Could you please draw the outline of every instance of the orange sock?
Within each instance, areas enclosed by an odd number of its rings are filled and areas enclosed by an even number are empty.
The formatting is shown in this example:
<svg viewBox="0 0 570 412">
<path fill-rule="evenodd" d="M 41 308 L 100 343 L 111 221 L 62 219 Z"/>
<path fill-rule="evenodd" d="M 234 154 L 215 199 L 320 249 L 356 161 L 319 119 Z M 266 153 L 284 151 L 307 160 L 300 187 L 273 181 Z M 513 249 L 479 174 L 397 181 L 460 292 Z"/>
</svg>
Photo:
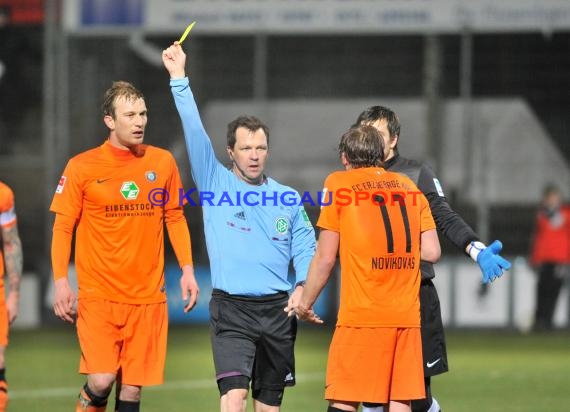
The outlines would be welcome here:
<svg viewBox="0 0 570 412">
<path fill-rule="evenodd" d="M 82 388 L 78 397 L 76 405 L 76 412 L 106 412 L 106 404 L 101 406 L 95 406 L 91 404 L 91 399 L 84 389 Z"/>
<path fill-rule="evenodd" d="M 0 412 L 5 412 L 8 402 L 8 385 L 6 381 L 4 380 L 0 380 Z"/>
</svg>

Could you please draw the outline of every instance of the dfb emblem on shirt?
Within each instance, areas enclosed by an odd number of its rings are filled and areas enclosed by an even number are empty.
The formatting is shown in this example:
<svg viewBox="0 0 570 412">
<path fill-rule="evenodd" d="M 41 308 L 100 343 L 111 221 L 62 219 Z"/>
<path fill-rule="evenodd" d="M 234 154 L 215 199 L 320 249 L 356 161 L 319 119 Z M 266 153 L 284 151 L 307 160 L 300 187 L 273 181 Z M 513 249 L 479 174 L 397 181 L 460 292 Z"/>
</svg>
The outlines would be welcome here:
<svg viewBox="0 0 570 412">
<path fill-rule="evenodd" d="M 138 196 L 139 192 L 139 188 L 138 187 L 134 181 L 127 181 L 122 184 L 120 191 L 123 197 L 127 200 L 136 200 Z"/>
<path fill-rule="evenodd" d="M 157 177 L 157 175 L 155 171 L 147 171 L 146 173 L 145 171 L 145 176 L 148 181 L 152 183 L 152 182 L 156 181 Z"/>
<path fill-rule="evenodd" d="M 275 224 L 275 228 L 278 234 L 282 235 L 286 233 L 287 233 L 289 225 L 287 219 L 284 217 L 280 217 L 276 219 Z"/>
</svg>

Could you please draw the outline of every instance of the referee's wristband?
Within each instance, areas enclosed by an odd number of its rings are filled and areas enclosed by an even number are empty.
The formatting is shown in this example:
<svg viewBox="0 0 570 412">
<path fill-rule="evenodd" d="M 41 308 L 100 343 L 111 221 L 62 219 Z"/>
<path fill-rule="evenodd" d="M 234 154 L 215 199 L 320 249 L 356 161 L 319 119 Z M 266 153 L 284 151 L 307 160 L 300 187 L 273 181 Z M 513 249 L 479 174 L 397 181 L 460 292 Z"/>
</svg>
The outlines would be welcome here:
<svg viewBox="0 0 570 412">
<path fill-rule="evenodd" d="M 295 288 L 300 287 L 298 286 L 304 287 L 306 283 L 306 281 L 304 280 L 297 282 L 294 287 Z"/>
</svg>

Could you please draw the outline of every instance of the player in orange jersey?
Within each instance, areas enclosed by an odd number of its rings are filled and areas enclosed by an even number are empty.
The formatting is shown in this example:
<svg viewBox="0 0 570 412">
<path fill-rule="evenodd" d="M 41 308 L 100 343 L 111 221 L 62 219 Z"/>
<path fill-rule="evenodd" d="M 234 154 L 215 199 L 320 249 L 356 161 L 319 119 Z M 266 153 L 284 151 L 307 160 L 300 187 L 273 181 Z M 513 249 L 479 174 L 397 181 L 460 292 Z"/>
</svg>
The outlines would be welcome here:
<svg viewBox="0 0 570 412">
<path fill-rule="evenodd" d="M 10 324 L 14 321 L 18 314 L 19 294 L 20 282 L 22 273 L 23 259 L 22 247 L 17 227 L 17 220 L 14 203 L 14 196 L 12 190 L 4 183 L 0 181 L 0 236 L 2 243 L 2 248 L 0 251 L 0 412 L 5 412 L 8 401 L 8 387 L 5 375 L 5 350 L 8 343 L 8 329 Z M 4 284 L 4 267 L 6 267 L 6 273 L 8 277 L 9 285 L 9 293 L 7 298 L 5 298 Z"/>
<path fill-rule="evenodd" d="M 330 174 L 325 181 L 325 191 L 332 195 L 332 203 L 323 207 L 317 224 L 321 229 L 316 254 L 312 261 L 303 294 L 298 305 L 288 308 L 291 314 L 295 313 L 300 319 L 318 323 L 323 323 L 311 308 L 327 282 L 340 251 L 341 279 L 340 304 L 337 323 L 329 353 L 326 381 L 325 398 L 329 400 L 328 412 L 357 410 L 361 402 L 375 402 L 389 405 L 390 412 L 411 411 L 411 400 L 424 398 L 424 393 L 419 307 L 420 259 L 435 262 L 440 257 L 440 248 L 434 222 L 426 199 L 408 177 L 379 168 L 384 156 L 383 143 L 376 129 L 370 126 L 358 126 L 343 134 L 339 147 L 342 163 L 346 170 Z"/>
<path fill-rule="evenodd" d="M 406 158 L 400 155 L 398 146 L 400 139 L 400 121 L 395 112 L 385 106 L 371 106 L 360 113 L 355 125 L 365 124 L 376 128 L 384 142 L 385 155 L 383 166 L 386 170 L 401 173 L 409 177 L 428 200 L 437 229 L 456 246 L 472 258 L 479 265 L 482 275 L 482 281 L 485 285 L 499 277 L 512 265 L 499 254 L 503 244 L 497 240 L 487 247 L 480 241 L 479 237 L 467 223 L 450 207 L 440 182 L 431 169 L 426 163 Z M 420 310 L 424 363 L 424 378 L 426 398 L 412 402 L 412 412 L 440 412 L 441 408 L 432 391 L 431 381 L 433 377 L 448 371 L 447 349 L 438 293 L 432 280 L 435 276 L 435 266 L 429 262 L 422 262 L 420 269 L 422 276 L 420 288 Z M 383 412 L 382 406 L 367 403 L 363 405 L 362 412 Z"/>
<path fill-rule="evenodd" d="M 183 299 L 188 300 L 185 311 L 192 310 L 199 292 L 193 271 L 189 230 L 177 195 L 182 185 L 175 159 L 168 151 L 142 143 L 147 122 L 147 110 L 143 94 L 127 82 L 116 82 L 104 94 L 103 119 L 110 132 L 103 144 L 70 159 L 59 182 L 50 209 L 56 214 L 52 243 L 52 264 L 55 283 L 54 311 L 63 321 L 74 322 L 76 296 L 70 287 L 67 277 L 72 237 L 75 228 L 75 261 L 79 288 L 77 300 L 77 331 L 81 349 L 80 372 L 87 375 L 87 382 L 81 391 L 75 411 L 104 411 L 113 385 L 117 381 L 116 412 L 139 411 L 141 386 L 162 384 L 166 351 L 167 315 L 164 272 L 164 223 L 182 271 L 180 282 Z"/>
</svg>

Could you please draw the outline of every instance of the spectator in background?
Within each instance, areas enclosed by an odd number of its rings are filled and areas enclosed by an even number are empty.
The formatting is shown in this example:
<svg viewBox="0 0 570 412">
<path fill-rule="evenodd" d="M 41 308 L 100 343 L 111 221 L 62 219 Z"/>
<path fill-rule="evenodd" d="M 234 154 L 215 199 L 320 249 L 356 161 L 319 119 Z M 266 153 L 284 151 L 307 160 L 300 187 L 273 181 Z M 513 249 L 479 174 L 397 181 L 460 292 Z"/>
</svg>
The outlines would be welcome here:
<svg viewBox="0 0 570 412">
<path fill-rule="evenodd" d="M 544 189 L 541 207 L 538 212 L 536 219 L 534 235 L 532 240 L 530 261 L 538 274 L 537 294 L 534 330 L 539 331 L 551 330 L 553 326 L 552 321 L 554 312 L 565 274 L 568 270 L 570 263 L 570 206 L 563 205 L 561 191 L 554 185 L 549 185 Z"/>
<path fill-rule="evenodd" d="M 10 8 L 6 6 L 0 6 L 0 28 L 7 27 L 10 23 Z"/>
<path fill-rule="evenodd" d="M 12 6 L 0 6 L 0 154 L 8 154 L 23 151 L 30 148 L 25 143 L 33 144 L 30 131 L 41 134 L 41 127 L 29 119 L 36 119 L 41 110 L 42 92 L 41 82 L 36 81 L 42 76 L 43 59 L 41 26 L 23 25 L 18 26 L 15 21 L 14 10 L 17 2 Z"/>
</svg>

